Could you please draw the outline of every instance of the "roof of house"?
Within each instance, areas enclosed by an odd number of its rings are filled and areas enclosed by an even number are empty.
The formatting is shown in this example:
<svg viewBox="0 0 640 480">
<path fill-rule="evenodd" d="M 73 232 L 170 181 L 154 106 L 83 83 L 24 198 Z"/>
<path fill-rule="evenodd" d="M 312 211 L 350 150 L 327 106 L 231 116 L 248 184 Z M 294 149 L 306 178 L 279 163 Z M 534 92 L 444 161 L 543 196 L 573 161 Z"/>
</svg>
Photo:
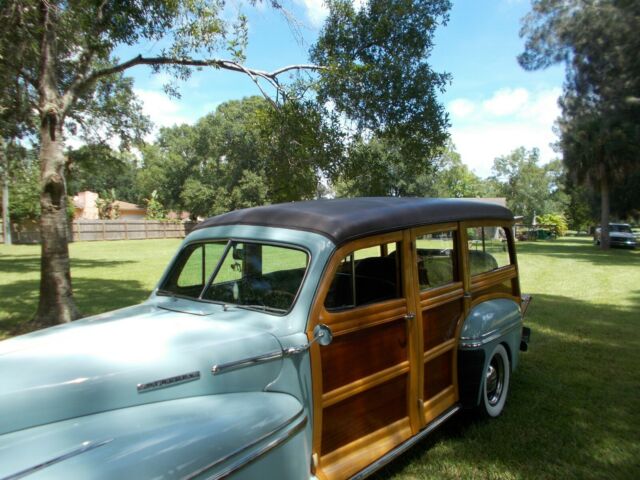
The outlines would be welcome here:
<svg viewBox="0 0 640 480">
<path fill-rule="evenodd" d="M 132 203 L 118 200 L 117 199 L 114 203 L 114 204 L 118 206 L 120 210 L 137 211 L 142 212 L 146 212 L 146 208 Z"/>
<path fill-rule="evenodd" d="M 318 200 L 277 204 L 234 211 L 207 219 L 195 227 L 195 229 L 226 225 L 253 225 L 288 228 L 313 232 L 326 236 L 338 245 L 357 238 L 416 226 L 465 220 L 489 219 L 507 221 L 513 220 L 513 215 L 510 210 L 497 204 L 468 199 L 443 199 L 392 197 L 363 197 L 361 198 Z"/>
</svg>

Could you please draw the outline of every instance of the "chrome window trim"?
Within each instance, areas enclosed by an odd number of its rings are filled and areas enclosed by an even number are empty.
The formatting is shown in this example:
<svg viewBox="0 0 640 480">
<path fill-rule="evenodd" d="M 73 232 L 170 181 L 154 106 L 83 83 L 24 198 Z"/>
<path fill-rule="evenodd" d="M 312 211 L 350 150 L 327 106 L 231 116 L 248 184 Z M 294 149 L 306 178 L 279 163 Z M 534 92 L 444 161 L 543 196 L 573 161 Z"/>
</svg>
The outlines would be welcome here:
<svg viewBox="0 0 640 480">
<path fill-rule="evenodd" d="M 84 453 L 107 444 L 114 440 L 113 438 L 104 440 L 95 442 L 96 441 L 86 441 L 82 443 L 80 447 L 58 456 L 5 477 L 1 478 L 0 480 L 15 480 L 23 478 L 36 472 L 80 454 Z"/>
<path fill-rule="evenodd" d="M 245 452 L 269 437 L 285 430 L 282 435 L 272 440 L 260 448 L 252 452 L 247 453 L 222 470 L 204 478 L 208 480 L 217 480 L 228 476 L 262 456 L 283 443 L 296 434 L 306 426 L 308 419 L 301 408 L 297 414 L 272 430 L 264 434 L 250 443 L 240 448 L 188 475 L 180 480 L 191 480 L 204 474 L 208 471 L 238 455 Z"/>
</svg>

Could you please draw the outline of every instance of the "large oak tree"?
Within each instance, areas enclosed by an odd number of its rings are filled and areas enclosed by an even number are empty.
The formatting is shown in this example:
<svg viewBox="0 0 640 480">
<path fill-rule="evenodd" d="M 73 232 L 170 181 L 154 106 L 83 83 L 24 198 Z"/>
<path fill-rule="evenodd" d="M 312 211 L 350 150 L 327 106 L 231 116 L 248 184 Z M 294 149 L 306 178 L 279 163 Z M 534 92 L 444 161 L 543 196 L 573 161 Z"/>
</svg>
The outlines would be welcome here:
<svg viewBox="0 0 640 480">
<path fill-rule="evenodd" d="M 112 85 L 125 82 L 121 73 L 137 65 L 148 65 L 155 71 L 167 71 L 177 79 L 186 79 L 194 68 L 226 69 L 250 76 L 274 108 L 275 116 L 266 132 L 272 134 L 268 152 L 282 161 L 283 172 L 291 168 L 308 172 L 302 177 L 315 182 L 317 173 L 307 159 L 330 142 L 311 137 L 306 125 L 335 125 L 336 117 L 354 127 L 352 141 L 366 141 L 374 135 L 392 144 L 410 164 L 424 171 L 446 138 L 447 116 L 435 96 L 449 82 L 449 75 L 432 71 L 428 63 L 435 27 L 446 22 L 450 0 L 370 0 L 356 11 L 348 0 L 329 0 L 330 15 L 310 58 L 316 64 L 285 66 L 270 73 L 243 66 L 248 21 L 242 13 L 230 20 L 223 0 L 9 0 L 0 7 L 2 23 L 16 26 L 1 33 L 7 43 L 28 45 L 20 59 L 1 54 L 2 67 L 24 83 L 30 104 L 37 112 L 41 171 L 41 212 L 42 254 L 40 300 L 35 322 L 43 326 L 72 320 L 80 315 L 73 300 L 68 254 L 64 141 L 65 127 L 71 124 L 81 130 L 89 125 L 118 134 L 126 142 L 135 128 L 126 121 L 127 115 L 116 115 L 121 121 L 95 120 L 115 94 Z M 121 60 L 112 54 L 118 46 L 133 46 L 150 41 L 164 47 L 157 57 L 134 56 Z M 285 91 L 281 79 L 284 74 L 314 70 L 317 74 Z M 290 191 L 295 182 L 285 188 L 270 186 L 275 199 L 286 199 L 301 193 Z M 320 166 L 326 176 L 338 176 L 341 162 L 333 160 Z M 272 9 L 283 10 L 278 0 L 264 0 Z M 264 93 L 264 83 L 276 89 L 275 98 Z M 247 177 L 241 182 L 243 187 L 255 184 L 256 179 Z M 126 103 L 135 115 L 135 100 Z M 229 60 L 218 58 L 221 53 L 229 56 Z"/>
</svg>

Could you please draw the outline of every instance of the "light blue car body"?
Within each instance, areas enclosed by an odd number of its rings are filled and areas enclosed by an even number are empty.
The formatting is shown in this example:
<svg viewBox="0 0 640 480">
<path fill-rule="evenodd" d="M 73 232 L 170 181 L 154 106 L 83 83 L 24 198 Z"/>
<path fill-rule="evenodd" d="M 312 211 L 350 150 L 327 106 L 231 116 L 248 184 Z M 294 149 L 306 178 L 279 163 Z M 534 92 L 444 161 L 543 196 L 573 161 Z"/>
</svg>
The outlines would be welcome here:
<svg viewBox="0 0 640 480">
<path fill-rule="evenodd" d="M 293 355 L 276 355 L 288 349 L 307 345 L 309 340 L 305 333 L 317 286 L 336 246 L 324 236 L 306 231 L 266 227 L 236 225 L 206 228 L 191 233 L 182 244 L 212 239 L 252 239 L 298 246 L 308 251 L 310 258 L 305 279 L 292 310 L 283 316 L 233 307 L 157 295 L 155 290 L 145 303 L 0 342 L 0 479 L 129 479 L 188 479 L 192 478 L 291 479 L 314 478 L 311 473 L 312 411 L 312 381 L 308 349 Z M 515 302 L 494 300 L 476 307 L 464 324 L 462 338 L 486 340 L 486 335 L 510 322 L 521 321 Z M 213 375 L 212 366 L 275 353 L 273 360 Z M 513 352 L 513 366 L 517 364 L 519 333 L 514 329 L 505 337 Z M 173 384 L 140 392 L 138 386 L 173 378 Z"/>
</svg>

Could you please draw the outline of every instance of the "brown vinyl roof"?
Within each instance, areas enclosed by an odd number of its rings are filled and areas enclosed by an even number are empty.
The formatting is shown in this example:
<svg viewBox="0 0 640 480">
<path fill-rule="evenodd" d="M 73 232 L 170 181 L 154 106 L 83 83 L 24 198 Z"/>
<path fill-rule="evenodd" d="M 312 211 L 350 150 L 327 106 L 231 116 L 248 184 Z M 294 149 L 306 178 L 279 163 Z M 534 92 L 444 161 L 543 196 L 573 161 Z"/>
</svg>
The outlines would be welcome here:
<svg viewBox="0 0 640 480">
<path fill-rule="evenodd" d="M 411 227 L 455 221 L 488 219 L 503 221 L 513 221 L 513 213 L 508 209 L 497 204 L 468 199 L 450 199 L 387 197 L 361 197 L 363 198 L 317 200 L 277 204 L 234 211 L 207 219 L 195 227 L 195 229 L 227 225 L 251 225 L 277 227 L 309 231 L 324 235 L 338 245 L 357 238 Z"/>
</svg>

